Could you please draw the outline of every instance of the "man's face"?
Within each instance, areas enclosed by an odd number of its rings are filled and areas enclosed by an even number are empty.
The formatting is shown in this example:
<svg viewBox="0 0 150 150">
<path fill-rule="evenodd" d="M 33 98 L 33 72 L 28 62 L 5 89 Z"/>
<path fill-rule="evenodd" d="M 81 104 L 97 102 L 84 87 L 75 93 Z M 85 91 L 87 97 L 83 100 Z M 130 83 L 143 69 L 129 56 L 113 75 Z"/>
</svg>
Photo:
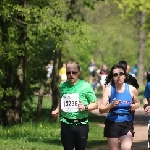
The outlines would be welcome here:
<svg viewBox="0 0 150 150">
<path fill-rule="evenodd" d="M 131 67 L 127 66 L 127 71 L 126 69 L 127 75 L 130 71 L 130 68 Z"/>
<path fill-rule="evenodd" d="M 71 85 L 73 85 L 77 82 L 80 72 L 78 69 L 77 65 L 75 64 L 67 64 L 66 70 L 67 78 L 69 81 Z"/>
<path fill-rule="evenodd" d="M 105 65 L 103 65 L 103 70 L 107 70 L 107 66 Z"/>
</svg>

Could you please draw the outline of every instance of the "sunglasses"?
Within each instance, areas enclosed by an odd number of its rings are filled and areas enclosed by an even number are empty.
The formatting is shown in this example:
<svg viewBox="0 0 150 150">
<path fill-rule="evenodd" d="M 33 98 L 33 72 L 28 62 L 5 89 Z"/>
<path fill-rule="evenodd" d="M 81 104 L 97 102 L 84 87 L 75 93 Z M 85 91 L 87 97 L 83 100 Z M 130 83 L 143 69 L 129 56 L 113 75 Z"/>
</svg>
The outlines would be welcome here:
<svg viewBox="0 0 150 150">
<path fill-rule="evenodd" d="M 126 74 L 124 72 L 120 72 L 118 73 L 114 73 L 113 76 L 114 77 L 122 76 Z"/>
<path fill-rule="evenodd" d="M 74 71 L 70 71 L 65 73 L 68 75 L 72 75 L 70 74 L 75 75 L 79 72 Z"/>
</svg>

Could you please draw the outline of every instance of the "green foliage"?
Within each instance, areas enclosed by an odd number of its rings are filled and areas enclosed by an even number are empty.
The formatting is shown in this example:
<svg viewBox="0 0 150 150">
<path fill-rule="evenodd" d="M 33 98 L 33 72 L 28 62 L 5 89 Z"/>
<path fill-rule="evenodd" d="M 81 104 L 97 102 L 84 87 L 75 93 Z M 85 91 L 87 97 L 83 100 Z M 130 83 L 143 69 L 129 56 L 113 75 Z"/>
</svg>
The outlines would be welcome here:
<svg viewBox="0 0 150 150">
<path fill-rule="evenodd" d="M 2 99 L 4 95 L 8 96 L 11 100 L 12 96 L 15 96 L 17 92 L 12 89 L 11 87 L 6 89 L 7 90 L 3 90 L 5 89 L 0 86 L 0 99 Z M 11 103 L 7 101 L 0 101 L 0 109 L 5 109 L 7 107 L 11 106 Z"/>
<path fill-rule="evenodd" d="M 0 61 L 1 65 L 0 74 L 0 81 L 1 85 L 0 90 L 0 98 L 3 98 L 4 93 L 8 96 L 16 96 L 16 80 L 18 63 L 18 58 L 25 57 L 25 77 L 26 79 L 25 96 L 23 100 L 25 108 L 23 107 L 24 112 L 28 113 L 28 118 L 32 114 L 28 111 L 32 110 L 32 99 L 28 100 L 29 95 L 32 93 L 31 84 L 42 81 L 46 78 L 46 71 L 45 67 L 54 56 L 54 51 L 58 49 L 62 50 L 62 61 L 67 61 L 72 58 L 79 62 L 82 68 L 82 77 L 88 77 L 88 66 L 90 60 L 93 56 L 99 68 L 104 62 L 110 67 L 121 59 L 126 59 L 130 65 L 136 64 L 137 58 L 138 40 L 136 32 L 134 17 L 137 11 L 145 11 L 149 15 L 149 1 L 132 0 L 122 1 L 114 0 L 115 4 L 111 0 L 111 3 L 106 1 L 88 0 L 77 0 L 74 5 L 70 5 L 70 1 L 57 0 L 53 1 L 45 0 L 37 0 L 27 1 L 26 5 L 23 6 L 14 0 L 9 1 L 7 0 L 2 0 L 0 3 L 0 13 L 3 19 L 3 24 L 1 24 L 0 33 L 0 54 L 1 56 Z M 145 58 L 145 63 L 147 66 L 150 56 L 148 51 L 149 47 L 149 43 L 147 42 L 147 48 Z M 4 85 L 6 77 L 9 75 L 10 81 L 6 88 Z M 149 20 L 148 18 L 145 27 L 149 30 Z M 69 13 L 73 16 L 67 21 L 66 17 Z M 21 40 L 22 31 L 24 31 L 26 36 Z M 125 15 L 120 16 L 120 12 Z M 127 16 L 132 16 L 132 18 L 127 18 Z M 5 71 L 10 69 L 10 73 Z M 148 38 L 150 36 L 148 31 Z M 119 5 L 120 11 L 118 8 Z M 4 27 L 6 27 L 4 31 Z"/>
<path fill-rule="evenodd" d="M 33 114 L 31 114 L 32 110 L 32 98 L 28 100 L 32 92 L 30 88 L 30 85 L 32 82 L 39 81 L 46 77 L 46 69 L 45 67 L 53 57 L 53 52 L 56 46 L 55 42 L 52 38 L 51 34 L 47 31 L 49 27 L 49 22 L 45 23 L 46 20 L 49 21 L 51 20 L 50 10 L 47 6 L 49 4 L 49 0 L 43 2 L 31 1 L 25 5 L 24 6 L 22 0 L 22 4 L 17 1 L 10 0 L 12 1 L 5 0 L 0 2 L 0 14 L 1 14 L 0 18 L 1 22 L 0 35 L 0 52 L 1 56 L 0 60 L 1 64 L 0 77 L 0 81 L 1 85 L 0 90 L 0 98 L 1 108 L 3 108 L 11 105 L 11 102 L 20 95 L 21 91 L 18 90 L 17 81 L 18 75 L 17 69 L 20 70 L 22 69 L 20 65 L 18 68 L 20 58 L 24 56 L 25 68 L 25 75 L 22 71 L 22 77 L 26 77 L 26 84 L 25 91 L 21 94 L 25 96 L 20 100 L 24 102 L 24 104 L 19 106 L 23 106 L 23 113 L 25 114 L 24 119 L 28 119 L 32 117 L 33 119 Z"/>
<path fill-rule="evenodd" d="M 0 3 L 1 10 L 0 11 L 2 18 L 3 24 L 1 24 L 1 33 L 0 42 L 1 40 L 0 52 L 1 56 L 0 61 L 2 65 L 1 74 L 2 75 L 0 79 L 1 83 L 3 83 L 3 77 L 9 74 L 9 79 L 10 81 L 8 85 L 5 81 L 1 88 L 7 92 L 6 96 L 15 96 L 11 93 L 15 93 L 18 87 L 16 85 L 17 74 L 16 70 L 19 69 L 21 70 L 23 66 L 18 66 L 20 63 L 20 58 L 24 58 L 25 66 L 25 73 L 21 73 L 23 78 L 25 76 L 26 81 L 26 85 L 25 90 L 23 95 L 25 95 L 22 101 L 27 100 L 28 94 L 32 93 L 30 86 L 31 83 L 43 80 L 46 76 L 46 72 L 45 67 L 51 58 L 53 60 L 54 51 L 57 49 L 63 50 L 64 55 L 70 48 L 66 45 L 67 41 L 76 45 L 79 45 L 78 41 L 83 44 L 89 42 L 86 36 L 84 37 L 83 31 L 85 27 L 79 20 L 74 19 L 70 20 L 66 20 L 66 15 L 70 13 L 71 9 L 70 7 L 70 3 L 60 0 L 50 2 L 49 0 L 41 1 L 29 1 L 25 4 L 22 3 L 25 1 L 20 2 L 12 0 L 10 1 L 7 0 Z M 86 0 L 86 5 L 90 7 L 90 3 Z M 17 97 L 20 93 L 20 91 L 17 91 Z M 93 5 L 95 1 L 92 1 L 91 5 Z M 10 68 L 6 71 L 7 66 Z M 78 0 L 78 7 L 80 3 Z M 82 0 L 82 7 L 84 3 Z M 8 81 L 9 81 L 5 78 L 4 79 Z M 3 95 L 0 96 L 3 97 Z"/>
<path fill-rule="evenodd" d="M 23 102 L 22 107 L 22 122 L 24 123 L 29 121 L 34 122 L 35 120 L 37 110 L 38 96 L 37 96 L 31 95 L 33 96 L 27 97 L 28 99 Z M 48 97 L 46 96 L 43 97 L 42 112 L 42 119 L 40 120 L 49 120 L 49 111 L 51 107 L 51 100 L 49 96 Z"/>
<path fill-rule="evenodd" d="M 129 18 L 133 16 L 138 16 L 136 15 L 140 12 L 142 12 L 146 13 L 146 19 L 144 25 L 143 24 L 142 29 L 145 29 L 147 37 L 145 42 L 146 48 L 145 57 L 144 55 L 145 60 L 144 65 L 146 70 L 149 63 L 149 55 L 150 39 L 149 37 L 150 33 L 150 23 L 149 19 L 150 13 L 150 1 L 146 0 L 121 0 L 123 1 L 118 0 L 114 0 L 114 1 L 118 6 L 119 9 L 122 10 L 121 16 L 124 20 L 125 19 Z"/>
<path fill-rule="evenodd" d="M 82 36 L 81 34 L 79 38 L 78 36 L 76 41 L 76 36 L 71 36 L 72 40 L 71 42 L 67 42 L 68 48 L 69 46 L 68 54 L 66 54 L 66 57 L 71 56 L 76 60 L 79 61 L 80 64 L 82 68 L 82 74 L 84 77 L 88 76 L 88 66 L 91 58 L 94 57 L 95 61 L 100 69 L 103 63 L 108 64 L 109 68 L 113 65 L 112 64 L 116 63 L 120 60 L 123 59 L 127 60 L 130 65 L 134 65 L 136 63 L 137 59 L 138 45 L 137 30 L 135 27 L 136 22 L 135 22 L 134 18 L 123 20 L 120 16 L 120 12 L 115 4 L 107 5 L 103 2 L 98 2 L 100 3 L 95 4 L 95 8 L 96 9 L 92 10 L 88 8 L 84 8 L 83 10 L 85 13 L 85 17 L 84 15 L 85 21 L 81 24 L 82 26 Z M 130 53 L 130 58 L 129 56 Z"/>
<path fill-rule="evenodd" d="M 140 11 L 149 12 L 150 2 L 146 0 L 121 0 L 123 1 L 118 0 L 114 0 L 114 2 L 118 4 L 119 9 L 124 10 L 125 14 L 125 16 L 130 16 L 134 15 L 138 12 Z"/>
</svg>

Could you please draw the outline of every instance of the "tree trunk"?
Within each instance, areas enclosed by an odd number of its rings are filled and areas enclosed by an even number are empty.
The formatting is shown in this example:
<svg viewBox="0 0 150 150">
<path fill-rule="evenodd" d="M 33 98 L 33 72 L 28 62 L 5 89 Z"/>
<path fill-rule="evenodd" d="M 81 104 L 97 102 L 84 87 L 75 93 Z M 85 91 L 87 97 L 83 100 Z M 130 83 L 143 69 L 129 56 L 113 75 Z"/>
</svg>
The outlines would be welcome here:
<svg viewBox="0 0 150 150">
<path fill-rule="evenodd" d="M 144 63 L 143 65 L 144 60 L 145 44 L 145 37 L 146 39 L 145 34 L 145 30 L 143 29 L 142 28 L 145 22 L 145 13 L 143 12 L 139 12 L 138 16 L 138 20 L 137 25 L 138 23 L 139 38 L 139 43 L 138 58 L 138 65 L 137 63 L 138 67 L 138 72 L 137 77 L 139 85 L 142 85 L 142 81 L 144 72 Z"/>
<path fill-rule="evenodd" d="M 36 121 L 39 122 L 41 118 L 42 105 L 43 101 L 43 94 L 44 96 L 46 86 L 45 82 L 41 85 L 38 95 L 38 99 L 37 110 Z"/>
<path fill-rule="evenodd" d="M 59 74 L 59 70 L 61 62 L 61 51 L 60 49 L 56 49 L 55 51 L 54 58 L 54 63 L 52 75 L 51 90 L 52 88 L 52 110 L 56 109 L 56 108 L 58 104 L 58 100 L 60 99 L 59 90 L 59 78 L 60 80 Z M 57 119 L 58 121 L 58 118 Z"/>
<path fill-rule="evenodd" d="M 17 56 L 16 69 L 17 70 L 14 74 L 15 74 L 13 78 L 15 78 L 14 81 L 11 77 L 12 74 L 10 74 L 8 75 L 7 80 L 6 78 L 7 83 L 6 85 L 10 87 L 13 87 L 17 92 L 16 97 L 11 97 L 11 98 L 7 96 L 3 97 L 4 101 L 10 102 L 11 106 L 6 108 L 3 112 L 3 125 L 6 126 L 13 124 L 19 124 L 21 123 L 22 115 L 22 101 L 24 100 L 25 86 L 25 75 L 26 57 L 26 47 L 27 33 L 27 29 L 26 24 L 17 24 L 18 33 L 18 45 L 21 45 L 20 50 L 21 55 Z M 17 17 L 21 22 L 25 22 L 25 18 L 22 14 L 21 16 L 20 11 L 18 15 L 17 13 Z M 23 7 L 25 7 L 26 1 L 27 0 L 18 0 L 18 4 Z M 10 77 L 11 81 L 13 81 L 15 82 L 11 84 L 13 85 L 9 85 L 8 82 L 12 83 L 9 81 L 7 81 Z"/>
<path fill-rule="evenodd" d="M 22 105 L 22 101 L 24 97 L 24 92 L 25 88 L 24 81 L 25 81 L 23 73 L 23 69 L 21 67 L 23 62 L 24 62 L 21 58 L 20 60 L 21 62 L 18 68 L 17 73 L 17 81 L 15 86 L 18 88 L 14 89 L 18 91 L 18 92 L 16 97 L 7 97 L 9 96 L 4 97 L 4 101 L 8 100 L 7 101 L 7 103 L 10 103 L 11 105 L 10 107 L 6 107 L 4 111 L 3 109 L 3 124 L 5 127 L 11 125 L 16 124 L 20 124 L 21 122 L 21 118 L 22 114 L 21 111 Z"/>
<path fill-rule="evenodd" d="M 2 102 L 7 102 L 5 103 L 10 104 L 10 106 L 6 106 L 4 110 L 2 110 L 2 124 L 3 126 L 7 126 L 11 124 L 21 123 L 20 110 L 20 104 L 19 102 L 15 97 L 6 95 L 6 94 L 4 91 L 4 95 L 2 99 Z M 12 88 L 13 90 L 13 82 L 12 84 L 13 78 L 12 80 L 13 76 L 12 64 L 10 60 L 6 60 L 4 63 L 4 68 L 5 78 L 2 86 L 4 90 L 5 91 L 9 88 Z M 8 36 L 8 31 L 9 21 L 4 20 L 2 15 L 0 18 L 1 26 L 1 30 L 3 34 L 2 35 L 2 42 L 4 49 L 5 51 L 6 49 L 6 54 L 10 52 L 9 51 L 7 48 Z M 18 110 L 19 108 L 19 112 Z"/>
<path fill-rule="evenodd" d="M 41 119 L 42 114 L 42 110 L 43 96 L 45 93 L 47 85 L 50 89 L 51 87 L 51 81 L 49 79 L 46 81 L 44 81 L 40 87 L 40 89 L 38 94 L 38 98 L 37 111 L 36 120 L 38 123 Z"/>
</svg>

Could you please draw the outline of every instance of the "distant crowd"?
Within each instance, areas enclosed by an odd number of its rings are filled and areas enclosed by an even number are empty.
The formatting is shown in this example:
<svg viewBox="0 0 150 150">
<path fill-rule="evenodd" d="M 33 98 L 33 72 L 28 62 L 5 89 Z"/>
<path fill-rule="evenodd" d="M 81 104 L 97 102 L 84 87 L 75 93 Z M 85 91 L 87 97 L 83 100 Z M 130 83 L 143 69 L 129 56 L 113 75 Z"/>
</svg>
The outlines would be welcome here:
<svg viewBox="0 0 150 150">
<path fill-rule="evenodd" d="M 107 77 L 109 73 L 109 69 L 107 65 L 108 64 L 103 64 L 103 65 L 99 67 L 95 62 L 93 58 L 90 61 L 88 68 L 89 74 L 89 82 L 92 86 L 95 92 L 96 92 L 100 89 L 103 90 L 105 86 L 104 84 L 105 84 L 106 77 Z M 128 74 L 133 76 L 136 80 L 137 79 L 138 69 L 137 64 L 135 64 L 135 65 L 131 67 L 128 64 L 127 66 L 127 70 L 126 70 Z M 143 83 L 145 86 L 147 82 L 150 82 L 150 63 L 146 72 L 145 72 L 142 78 L 143 78 Z"/>
<path fill-rule="evenodd" d="M 109 73 L 109 69 L 107 65 L 108 64 L 103 64 L 100 66 L 98 66 L 95 62 L 93 58 L 90 61 L 88 68 L 89 74 L 89 82 L 92 86 L 95 92 L 95 93 L 99 91 L 97 90 L 101 90 L 103 91 L 105 87 L 105 83 L 106 77 L 107 77 Z M 67 80 L 66 69 L 66 63 L 63 63 L 62 66 L 59 71 L 60 81 L 60 83 L 65 82 Z M 137 79 L 138 68 L 136 63 L 135 65 L 130 68 L 129 64 L 128 66 L 127 64 L 127 73 Z M 50 61 L 46 67 L 47 73 L 47 82 L 49 83 L 51 79 L 51 75 L 53 70 L 53 60 L 50 60 Z M 144 73 L 143 78 L 143 82 L 144 86 L 147 82 L 150 82 L 150 65 L 149 63 L 148 70 Z"/>
</svg>

